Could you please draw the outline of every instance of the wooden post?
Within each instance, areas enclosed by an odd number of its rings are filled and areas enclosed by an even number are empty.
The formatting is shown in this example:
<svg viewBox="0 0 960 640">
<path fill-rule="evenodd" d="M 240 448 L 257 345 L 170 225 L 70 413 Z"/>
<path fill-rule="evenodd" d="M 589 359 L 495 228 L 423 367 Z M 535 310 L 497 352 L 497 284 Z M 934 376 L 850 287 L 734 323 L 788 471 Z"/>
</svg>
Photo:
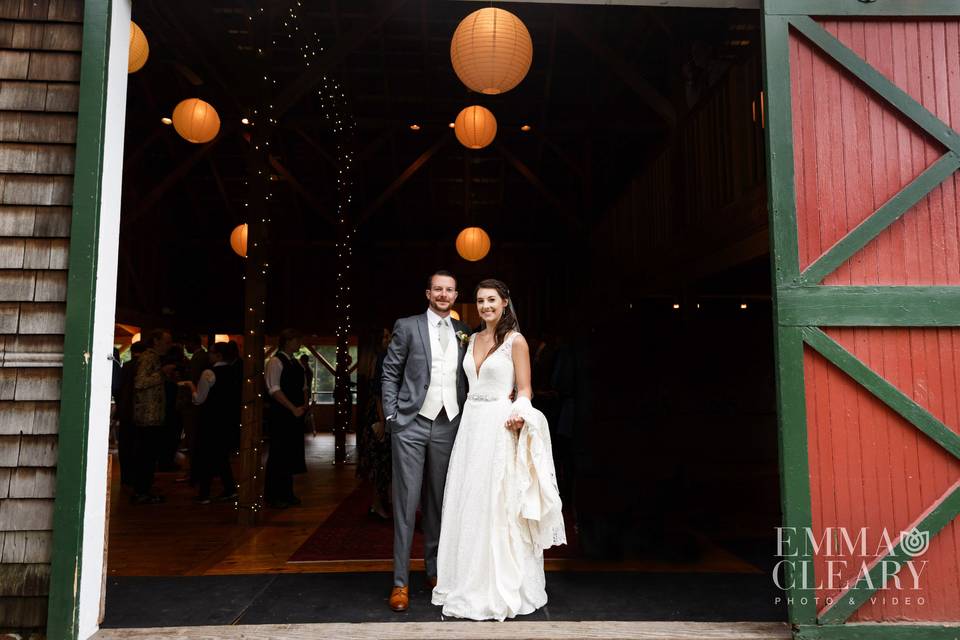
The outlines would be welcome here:
<svg viewBox="0 0 960 640">
<path fill-rule="evenodd" d="M 263 382 L 265 343 L 264 328 L 266 312 L 266 275 L 269 259 L 267 249 L 267 225 L 264 221 L 269 214 L 266 204 L 268 174 L 267 169 L 268 156 L 265 143 L 269 130 L 264 127 L 254 133 L 248 158 L 251 187 L 249 196 L 247 253 L 244 279 L 243 372 L 240 450 L 241 467 L 238 488 L 238 520 L 243 525 L 257 524 L 259 511 L 263 508 L 263 417 L 265 386 Z"/>
</svg>

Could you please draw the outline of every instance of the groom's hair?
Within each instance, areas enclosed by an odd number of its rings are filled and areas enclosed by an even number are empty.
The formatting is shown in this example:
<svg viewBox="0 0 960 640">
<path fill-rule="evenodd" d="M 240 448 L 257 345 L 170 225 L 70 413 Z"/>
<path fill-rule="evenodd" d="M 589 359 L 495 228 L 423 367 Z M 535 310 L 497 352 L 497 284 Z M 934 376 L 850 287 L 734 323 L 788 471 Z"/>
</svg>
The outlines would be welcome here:
<svg viewBox="0 0 960 640">
<path fill-rule="evenodd" d="M 456 285 L 457 280 L 453 273 L 445 270 L 438 270 L 431 274 L 428 279 L 428 283 L 427 290 L 432 289 L 432 282 L 435 276 L 448 277 L 454 279 Z"/>
</svg>

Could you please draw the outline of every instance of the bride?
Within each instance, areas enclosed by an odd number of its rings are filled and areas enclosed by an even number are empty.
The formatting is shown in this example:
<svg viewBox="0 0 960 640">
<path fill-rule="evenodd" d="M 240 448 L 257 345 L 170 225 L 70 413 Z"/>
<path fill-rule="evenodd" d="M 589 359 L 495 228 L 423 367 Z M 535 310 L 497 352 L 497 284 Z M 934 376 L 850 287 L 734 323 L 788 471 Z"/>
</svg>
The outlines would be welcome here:
<svg viewBox="0 0 960 640">
<path fill-rule="evenodd" d="M 546 604 L 543 550 L 566 542 L 547 424 L 543 414 L 531 407 L 531 370 L 528 344 L 518 330 L 518 323 L 506 284 L 490 278 L 479 283 L 476 290 L 477 307 L 486 327 L 471 336 L 463 363 L 470 387 L 451 456 L 444 494 L 439 545 L 437 583 L 432 595 L 432 603 L 443 606 L 443 615 L 478 620 L 501 620 L 530 613 Z M 516 390 L 516 402 L 510 400 Z"/>
</svg>

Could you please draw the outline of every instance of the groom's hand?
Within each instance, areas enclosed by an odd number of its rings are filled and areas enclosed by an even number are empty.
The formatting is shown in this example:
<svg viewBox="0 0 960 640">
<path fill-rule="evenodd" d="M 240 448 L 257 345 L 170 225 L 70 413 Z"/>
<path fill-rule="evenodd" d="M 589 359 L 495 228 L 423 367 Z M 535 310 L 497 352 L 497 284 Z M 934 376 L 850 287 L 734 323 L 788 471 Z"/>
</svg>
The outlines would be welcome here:
<svg viewBox="0 0 960 640">
<path fill-rule="evenodd" d="M 298 406 L 293 408 L 292 412 L 295 417 L 302 417 L 306 412 L 306 407 L 304 406 Z"/>
</svg>

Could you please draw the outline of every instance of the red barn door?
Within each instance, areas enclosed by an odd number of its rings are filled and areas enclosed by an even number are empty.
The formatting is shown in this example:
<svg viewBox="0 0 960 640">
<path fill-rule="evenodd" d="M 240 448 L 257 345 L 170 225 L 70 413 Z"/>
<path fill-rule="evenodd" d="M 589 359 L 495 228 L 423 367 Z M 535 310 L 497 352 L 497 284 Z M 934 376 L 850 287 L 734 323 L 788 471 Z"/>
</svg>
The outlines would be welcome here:
<svg viewBox="0 0 960 640">
<path fill-rule="evenodd" d="M 898 623 L 895 637 L 956 637 L 960 630 L 918 623 L 960 622 L 960 337 L 960 117 L 960 0 L 765 0 L 764 14 L 770 161 L 771 230 L 776 305 L 784 529 L 780 535 L 790 616 L 804 637 L 850 637 L 852 623 Z M 860 629 L 858 633 L 888 633 L 895 629 Z"/>
</svg>

